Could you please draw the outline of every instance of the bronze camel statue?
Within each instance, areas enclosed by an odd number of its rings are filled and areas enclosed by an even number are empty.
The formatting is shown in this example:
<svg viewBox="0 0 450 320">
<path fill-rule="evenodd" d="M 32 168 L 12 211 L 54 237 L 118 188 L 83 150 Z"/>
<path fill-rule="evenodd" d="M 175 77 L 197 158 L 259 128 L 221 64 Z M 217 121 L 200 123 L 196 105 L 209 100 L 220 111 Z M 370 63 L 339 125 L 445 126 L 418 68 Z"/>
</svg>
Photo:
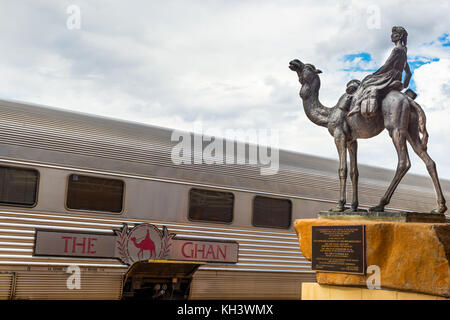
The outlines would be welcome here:
<svg viewBox="0 0 450 320">
<path fill-rule="evenodd" d="M 426 118 L 422 109 L 412 98 L 398 90 L 391 90 L 384 97 L 374 115 L 368 118 L 359 113 L 348 117 L 348 110 L 341 107 L 342 103 L 341 99 L 347 99 L 345 93 L 335 107 L 328 108 L 321 104 L 318 97 L 320 86 L 319 70 L 311 64 L 304 64 L 297 59 L 290 62 L 289 68 L 297 73 L 301 87 L 300 94 L 307 117 L 317 125 L 326 127 L 334 139 L 339 155 L 340 198 L 337 206 L 330 211 L 345 211 L 346 195 L 347 163 L 347 150 L 349 151 L 350 161 L 350 173 L 353 189 L 353 197 L 351 207 L 347 211 L 358 211 L 358 180 L 357 157 L 357 139 L 367 139 L 375 136 L 387 129 L 396 149 L 398 156 L 398 163 L 395 175 L 390 185 L 378 205 L 371 207 L 368 211 L 379 212 L 384 211 L 385 206 L 389 203 L 394 192 L 403 177 L 410 168 L 410 162 L 406 142 L 407 140 L 415 152 L 424 162 L 433 182 L 437 196 L 438 207 L 430 212 L 437 214 L 443 214 L 447 209 L 439 181 L 435 163 L 427 153 L 427 144 L 428 136 L 425 125 Z"/>
</svg>

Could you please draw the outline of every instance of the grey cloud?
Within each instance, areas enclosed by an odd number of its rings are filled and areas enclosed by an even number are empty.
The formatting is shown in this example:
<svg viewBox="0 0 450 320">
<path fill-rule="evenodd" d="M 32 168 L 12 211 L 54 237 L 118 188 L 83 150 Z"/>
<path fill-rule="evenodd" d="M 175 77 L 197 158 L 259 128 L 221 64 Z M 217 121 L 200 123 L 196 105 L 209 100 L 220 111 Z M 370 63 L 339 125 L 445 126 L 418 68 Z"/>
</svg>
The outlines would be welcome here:
<svg viewBox="0 0 450 320">
<path fill-rule="evenodd" d="M 442 94 L 448 98 L 450 98 L 450 85 L 447 83 L 443 84 L 442 83 L 441 88 Z"/>
<path fill-rule="evenodd" d="M 2 4 L 3 17 L 0 21 L 0 66 L 4 68 L 0 76 L 0 92 L 11 98 L 31 99 L 35 102 L 47 102 L 58 106 L 98 113 L 107 112 L 109 116 L 146 121 L 151 124 L 171 123 L 170 118 L 185 124 L 201 119 L 207 124 L 223 128 L 274 128 L 282 131 L 285 145 L 302 152 L 323 153 L 331 157 L 336 157 L 331 138 L 323 128 L 317 128 L 305 118 L 298 94 L 300 88 L 295 75 L 287 67 L 288 62 L 295 58 L 314 64 L 323 71 L 320 98 L 326 106 L 333 106 L 350 78 L 362 78 L 364 74 L 343 72 L 341 58 L 344 54 L 366 51 L 379 63 L 392 45 L 389 36 L 392 25 L 404 24 L 410 34 L 409 43 L 410 50 L 450 29 L 446 10 L 442 4 L 433 5 L 423 2 L 383 0 L 375 2 L 381 9 L 381 29 L 366 29 L 366 8 L 374 1 L 323 1 L 255 1 L 145 1 L 121 2 L 80 0 L 75 3 L 81 7 L 82 21 L 81 30 L 68 31 L 66 27 L 67 7 L 73 1 L 13 1 Z M 389 141 L 385 139 L 374 141 L 369 156 L 362 155 L 362 161 L 373 161 Z M 448 88 L 443 85 L 442 90 L 448 94 Z"/>
</svg>

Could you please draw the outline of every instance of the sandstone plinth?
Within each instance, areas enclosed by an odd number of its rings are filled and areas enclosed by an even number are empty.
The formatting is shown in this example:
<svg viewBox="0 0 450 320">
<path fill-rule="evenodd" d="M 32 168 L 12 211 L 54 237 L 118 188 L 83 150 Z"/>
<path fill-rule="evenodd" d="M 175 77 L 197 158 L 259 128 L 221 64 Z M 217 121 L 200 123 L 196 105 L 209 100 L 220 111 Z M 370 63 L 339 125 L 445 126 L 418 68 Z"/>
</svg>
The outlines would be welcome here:
<svg viewBox="0 0 450 320">
<path fill-rule="evenodd" d="M 295 221 L 294 226 L 299 237 L 301 251 L 305 258 L 311 261 L 312 242 L 311 236 L 312 226 L 325 226 L 366 225 L 366 266 L 377 265 L 381 272 L 381 288 L 385 288 L 436 295 L 450 298 L 450 223 L 428 223 L 369 221 L 359 221 L 316 219 L 301 219 Z M 317 272 L 317 283 L 322 284 L 352 286 L 366 286 L 367 275 L 360 275 L 330 272 Z"/>
</svg>

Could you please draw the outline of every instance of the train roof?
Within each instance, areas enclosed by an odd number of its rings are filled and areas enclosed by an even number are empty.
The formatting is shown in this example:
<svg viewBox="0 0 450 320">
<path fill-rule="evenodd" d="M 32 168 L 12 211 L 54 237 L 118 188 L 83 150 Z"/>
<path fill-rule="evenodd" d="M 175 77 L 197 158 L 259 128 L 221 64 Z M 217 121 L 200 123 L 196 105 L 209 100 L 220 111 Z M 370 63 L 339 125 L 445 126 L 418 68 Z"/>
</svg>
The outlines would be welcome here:
<svg viewBox="0 0 450 320">
<path fill-rule="evenodd" d="M 53 152 L 66 152 L 78 156 L 96 157 L 111 161 L 125 161 L 136 164 L 136 168 L 132 166 L 122 167 L 120 171 L 137 174 L 176 176 L 175 179 L 200 180 L 221 185 L 236 185 L 241 186 L 251 180 L 248 187 L 265 190 L 274 190 L 290 193 L 288 184 L 306 183 L 307 187 L 327 188 L 335 193 L 339 186 L 330 186 L 330 182 L 336 183 L 338 163 L 336 160 L 285 150 L 279 150 L 279 172 L 274 175 L 260 175 L 261 165 L 225 165 L 186 164 L 176 165 L 170 159 L 171 150 L 178 142 L 171 141 L 172 129 L 67 110 L 30 103 L 8 100 L 0 100 L 0 133 L 3 143 L 43 149 Z M 359 164 L 360 185 L 381 185 L 387 187 L 393 176 L 393 170 Z M 404 187 L 434 196 L 433 186 L 429 177 L 408 173 L 401 182 L 400 189 Z M 450 190 L 450 180 L 441 180 L 443 190 Z M 146 164 L 160 169 L 148 170 L 141 166 Z M 188 172 L 197 172 L 191 176 Z"/>
</svg>

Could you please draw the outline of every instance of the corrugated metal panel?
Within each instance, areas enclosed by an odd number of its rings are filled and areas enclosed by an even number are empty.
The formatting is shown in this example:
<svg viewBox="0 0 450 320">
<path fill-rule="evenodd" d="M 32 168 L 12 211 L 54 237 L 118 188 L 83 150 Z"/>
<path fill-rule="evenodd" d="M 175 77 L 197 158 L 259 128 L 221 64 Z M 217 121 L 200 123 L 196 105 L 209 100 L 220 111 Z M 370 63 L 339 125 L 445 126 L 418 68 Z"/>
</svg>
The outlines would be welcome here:
<svg viewBox="0 0 450 320">
<path fill-rule="evenodd" d="M 110 299 L 108 300 L 120 299 L 122 292 L 122 273 L 102 272 L 94 272 L 81 269 L 80 289 L 68 289 L 67 284 L 67 279 L 71 275 L 63 271 L 45 271 L 38 272 L 34 271 L 24 272 L 17 272 L 17 278 L 14 299 L 78 299 L 99 300 Z"/>
<path fill-rule="evenodd" d="M 0 211 L 0 264 L 60 265 L 76 263 L 81 266 L 97 266 L 121 268 L 126 268 L 117 259 L 99 259 L 60 257 L 36 257 L 32 255 L 35 228 L 39 228 L 113 233 L 113 229 L 119 229 L 123 223 L 128 223 L 130 227 L 138 223 L 149 222 L 153 223 L 159 227 L 166 225 L 171 233 L 176 233 L 178 237 L 191 238 L 199 238 L 215 240 L 235 240 L 240 244 L 239 261 L 236 265 L 208 265 L 200 268 L 211 270 L 227 270 L 231 269 L 240 270 L 298 272 L 304 272 L 309 270 L 310 263 L 303 258 L 299 249 L 298 240 L 294 232 L 287 231 L 283 232 L 266 230 L 258 230 L 247 228 L 223 227 L 191 223 L 187 224 L 129 219 L 113 218 L 105 217 L 105 219 L 80 215 L 65 215 L 53 213 L 34 213 L 15 211 Z"/>
<path fill-rule="evenodd" d="M 301 295 L 301 282 L 315 282 L 315 274 L 283 274 L 267 272 L 255 273 L 244 272 L 204 271 L 199 271 L 194 275 L 194 279 L 191 285 L 190 299 L 237 299 L 241 300 L 246 299 L 271 299 L 275 300 L 300 299 Z"/>
<path fill-rule="evenodd" d="M 189 237 L 216 240 L 236 240 L 239 244 L 239 260 L 237 264 L 229 265 L 210 264 L 200 267 L 198 272 L 201 276 L 195 283 L 194 297 L 212 298 L 203 293 L 209 278 L 201 278 L 205 275 L 211 276 L 211 282 L 221 286 L 215 294 L 223 298 L 235 296 L 231 292 L 236 291 L 237 297 L 260 298 L 275 298 L 271 292 L 276 285 L 284 291 L 284 298 L 299 298 L 300 280 L 306 277 L 309 281 L 315 275 L 310 270 L 310 262 L 305 260 L 300 252 L 296 235 L 290 231 L 281 232 L 264 229 L 260 230 L 223 226 L 216 226 L 192 223 L 188 224 L 105 217 L 94 217 L 86 215 L 68 215 L 41 212 L 37 213 L 4 210 L 0 212 L 0 266 L 2 270 L 11 266 L 11 270 L 16 266 L 58 267 L 62 270 L 70 264 L 75 264 L 83 268 L 105 268 L 106 273 L 84 272 L 82 280 L 82 290 L 68 290 L 65 283 L 69 275 L 63 271 L 17 271 L 16 299 L 116 299 L 121 288 L 121 278 L 128 268 L 115 259 L 98 259 L 59 257 L 33 257 L 32 253 L 35 228 L 54 228 L 72 230 L 100 232 L 109 232 L 127 222 L 131 227 L 139 223 L 148 222 L 153 223 L 159 227 L 167 226 L 171 232 L 185 238 Z M 236 283 L 247 283 L 249 279 L 255 279 L 246 284 L 247 290 L 242 289 Z M 272 278 L 265 280 L 268 273 Z M 236 276 L 246 274 L 242 279 Z M 220 275 L 214 279 L 214 274 Z M 233 287 L 233 281 L 237 281 Z"/>
<path fill-rule="evenodd" d="M 11 298 L 15 274 L 11 272 L 0 272 L 0 300 L 7 300 Z"/>
</svg>

